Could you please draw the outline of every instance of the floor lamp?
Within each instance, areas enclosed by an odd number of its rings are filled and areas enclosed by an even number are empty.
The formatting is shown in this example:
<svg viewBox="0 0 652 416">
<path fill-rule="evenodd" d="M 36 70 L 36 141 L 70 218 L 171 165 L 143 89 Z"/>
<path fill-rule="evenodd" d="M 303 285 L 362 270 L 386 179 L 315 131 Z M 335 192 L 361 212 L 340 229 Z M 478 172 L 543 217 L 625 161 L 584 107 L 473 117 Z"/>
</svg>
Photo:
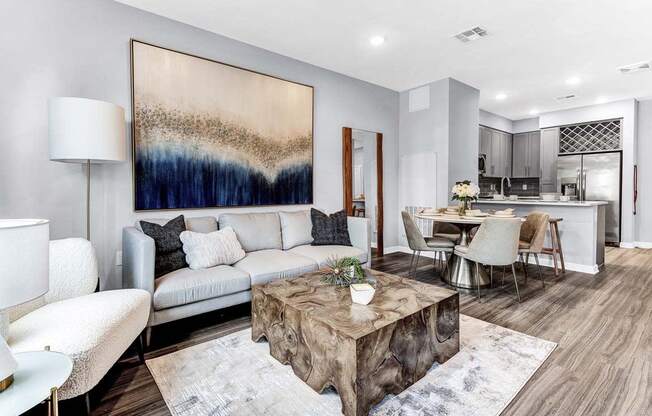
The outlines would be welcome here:
<svg viewBox="0 0 652 416">
<path fill-rule="evenodd" d="M 123 108 L 111 103 L 91 99 L 70 97 L 57 97 L 49 99 L 49 152 L 50 160 L 71 163 L 82 163 L 86 165 L 86 238 L 90 241 L 90 178 L 91 164 L 122 162 L 126 160 L 125 120 Z"/>
</svg>

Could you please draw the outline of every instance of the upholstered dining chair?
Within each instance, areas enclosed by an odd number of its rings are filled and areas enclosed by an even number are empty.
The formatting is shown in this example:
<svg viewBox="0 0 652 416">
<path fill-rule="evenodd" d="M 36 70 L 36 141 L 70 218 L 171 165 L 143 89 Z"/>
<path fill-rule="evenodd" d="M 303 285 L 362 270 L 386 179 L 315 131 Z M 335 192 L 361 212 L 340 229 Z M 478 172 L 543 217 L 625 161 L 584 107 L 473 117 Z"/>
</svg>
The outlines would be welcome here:
<svg viewBox="0 0 652 416">
<path fill-rule="evenodd" d="M 549 215 L 542 212 L 533 212 L 527 215 L 526 221 L 522 225 L 519 238 L 519 254 L 523 267 L 526 281 L 527 283 L 527 269 L 529 262 L 529 254 L 533 255 L 537 266 L 539 278 L 541 280 L 543 288 L 545 289 L 545 283 L 539 262 L 538 254 L 542 252 L 544 244 L 545 236 L 549 221 Z"/>
<path fill-rule="evenodd" d="M 441 222 L 433 221 L 433 236 L 436 237 L 446 238 L 456 243 L 460 240 L 461 236 L 461 232 L 460 228 L 453 224 L 445 222 Z"/>
<path fill-rule="evenodd" d="M 486 218 L 482 223 L 470 244 L 466 246 L 455 245 L 454 253 L 475 263 L 475 281 L 477 285 L 477 294 L 479 302 L 481 298 L 479 276 L 479 270 L 480 264 L 490 266 L 511 266 L 518 300 L 520 303 L 520 297 L 514 264 L 518 258 L 519 235 L 522 222 L 521 218 Z"/>
<path fill-rule="evenodd" d="M 416 278 L 416 273 L 421 252 L 427 251 L 437 253 L 442 253 L 446 258 L 446 263 L 445 268 L 442 272 L 448 271 L 448 258 L 453 252 L 455 245 L 451 240 L 440 237 L 424 237 L 411 216 L 406 210 L 401 212 L 409 248 L 413 251 L 408 276 L 412 275 Z"/>
</svg>

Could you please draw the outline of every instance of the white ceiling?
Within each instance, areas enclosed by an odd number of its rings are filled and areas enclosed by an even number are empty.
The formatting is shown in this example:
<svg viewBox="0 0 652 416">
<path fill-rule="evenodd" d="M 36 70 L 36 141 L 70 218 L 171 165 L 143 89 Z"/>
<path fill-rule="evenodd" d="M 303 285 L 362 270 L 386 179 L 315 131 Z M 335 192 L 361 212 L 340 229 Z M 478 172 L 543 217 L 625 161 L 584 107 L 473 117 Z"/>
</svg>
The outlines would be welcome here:
<svg viewBox="0 0 652 416">
<path fill-rule="evenodd" d="M 622 76 L 616 67 L 652 59 L 651 0 L 645 0 L 278 0 L 117 0 L 130 5 L 303 61 L 396 90 L 401 91 L 446 77 L 452 77 L 481 90 L 480 107 L 514 120 L 530 117 L 529 113 L 533 108 L 543 112 L 596 103 L 600 96 L 608 101 L 652 96 L 652 71 Z M 475 26 L 481 26 L 490 33 L 487 37 L 463 44 L 451 36 Z M 375 35 L 383 35 L 387 41 L 380 47 L 372 47 L 368 39 Z M 580 77 L 582 81 L 578 86 L 567 86 L 565 80 L 573 76 Z M 576 94 L 577 98 L 563 103 L 557 102 L 554 97 Z M 499 102 L 494 97 L 502 91 L 508 98 Z"/>
</svg>

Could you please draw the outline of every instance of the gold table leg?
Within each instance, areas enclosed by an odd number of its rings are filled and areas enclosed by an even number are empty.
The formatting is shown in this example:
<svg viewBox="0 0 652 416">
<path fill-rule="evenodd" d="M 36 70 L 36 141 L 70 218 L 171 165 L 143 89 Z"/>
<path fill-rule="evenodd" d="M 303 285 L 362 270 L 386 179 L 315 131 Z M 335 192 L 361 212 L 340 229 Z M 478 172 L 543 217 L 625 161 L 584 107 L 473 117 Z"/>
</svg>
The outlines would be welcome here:
<svg viewBox="0 0 652 416">
<path fill-rule="evenodd" d="M 50 391 L 50 397 L 48 401 L 48 415 L 51 416 L 59 416 L 58 405 L 58 391 L 56 387 L 52 387 Z"/>
</svg>

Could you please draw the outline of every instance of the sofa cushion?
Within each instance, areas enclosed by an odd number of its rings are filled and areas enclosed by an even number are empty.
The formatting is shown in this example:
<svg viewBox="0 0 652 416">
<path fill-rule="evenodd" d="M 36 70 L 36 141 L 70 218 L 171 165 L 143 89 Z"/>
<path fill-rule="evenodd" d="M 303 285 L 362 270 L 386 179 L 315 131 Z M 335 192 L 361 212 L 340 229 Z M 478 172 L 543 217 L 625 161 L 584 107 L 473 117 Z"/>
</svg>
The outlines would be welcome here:
<svg viewBox="0 0 652 416">
<path fill-rule="evenodd" d="M 217 218 L 210 216 L 203 217 L 186 217 L 185 220 L 186 230 L 197 232 L 206 233 L 215 231 L 218 229 Z M 165 225 L 170 219 L 155 218 L 150 219 L 144 219 L 143 221 L 160 225 Z M 135 226 L 139 231 L 143 231 L 141 226 L 140 221 L 136 221 Z"/>
<path fill-rule="evenodd" d="M 247 273 L 226 265 L 221 265 L 215 267 L 197 270 L 186 268 L 169 273 L 156 280 L 153 301 L 154 310 L 160 310 L 222 296 L 250 289 L 250 279 Z"/>
<path fill-rule="evenodd" d="M 158 277 L 178 269 L 186 267 L 185 254 L 182 249 L 182 243 L 180 239 L 180 233 L 186 230 L 184 217 L 181 215 L 162 225 L 145 221 L 140 221 L 143 232 L 154 240 L 155 244 L 155 277 Z"/>
<path fill-rule="evenodd" d="M 218 230 L 217 218 L 210 216 L 206 216 L 204 217 L 187 217 L 185 220 L 186 226 L 186 230 L 199 233 L 208 233 L 213 232 Z"/>
<path fill-rule="evenodd" d="M 138 336 L 146 326 L 151 308 L 150 294 L 146 291 L 138 289 L 126 289 L 104 291 L 48 304 L 22 317 L 10 325 L 8 344 L 14 352 L 42 350 L 46 346 L 50 346 L 51 350 L 67 354 L 73 361 L 72 374 L 59 390 L 59 399 L 68 399 L 86 393 L 95 386 Z"/>
<path fill-rule="evenodd" d="M 183 244 L 183 250 L 186 255 L 186 261 L 191 269 L 201 269 L 223 265 L 229 265 L 234 263 L 243 258 L 245 254 L 234 232 L 229 226 L 224 229 L 207 233 L 201 233 L 189 231 L 185 231 L 181 233 L 180 237 Z"/>
<path fill-rule="evenodd" d="M 320 268 L 325 266 L 329 258 L 334 258 L 355 257 L 359 259 L 361 263 L 366 263 L 368 259 L 368 253 L 356 247 L 335 245 L 314 246 L 310 245 L 302 245 L 289 250 L 290 253 L 297 254 L 311 259 L 317 263 Z"/>
<path fill-rule="evenodd" d="M 283 250 L 288 250 L 299 245 L 309 244 L 313 241 L 312 232 L 312 222 L 309 210 L 303 210 L 305 211 L 287 212 L 279 212 L 279 215 L 281 226 Z"/>
<path fill-rule="evenodd" d="M 317 270 L 318 266 L 316 262 L 309 258 L 296 254 L 285 251 L 277 250 L 264 250 L 247 253 L 246 257 L 233 265 L 234 267 L 249 274 L 252 285 L 265 283 L 283 278 L 289 278 L 298 276 L 305 273 Z"/>
<path fill-rule="evenodd" d="M 219 222 L 220 228 L 231 227 L 235 232 L 237 237 L 245 252 L 249 252 L 267 249 L 282 249 L 282 242 L 280 221 L 278 213 L 228 213 L 220 215 Z"/>
<path fill-rule="evenodd" d="M 313 208 L 311 209 L 312 231 L 313 240 L 312 245 L 339 245 L 352 246 L 348 230 L 348 221 L 346 212 L 342 210 L 332 214 L 330 216 Z"/>
</svg>

